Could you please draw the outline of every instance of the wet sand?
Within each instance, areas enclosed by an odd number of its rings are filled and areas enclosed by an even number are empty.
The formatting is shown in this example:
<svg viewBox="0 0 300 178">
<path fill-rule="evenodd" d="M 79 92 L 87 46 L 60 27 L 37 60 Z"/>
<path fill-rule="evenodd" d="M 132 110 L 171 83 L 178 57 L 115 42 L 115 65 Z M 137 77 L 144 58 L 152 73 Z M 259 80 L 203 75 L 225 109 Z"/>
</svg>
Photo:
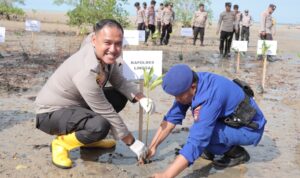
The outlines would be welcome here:
<svg viewBox="0 0 300 178">
<path fill-rule="evenodd" d="M 163 170 L 174 160 L 176 151 L 184 143 L 188 135 L 188 129 L 192 122 L 190 112 L 182 126 L 177 126 L 175 130 L 159 148 L 158 153 L 153 159 L 151 164 L 137 166 L 135 156 L 123 143 L 119 142 L 115 149 L 108 150 L 79 148 L 71 151 L 71 157 L 75 164 L 74 168 L 67 170 L 59 169 L 52 165 L 49 144 L 54 137 L 35 129 L 35 118 L 33 101 L 37 93 L 47 79 L 62 61 L 77 50 L 83 37 L 75 36 L 76 29 L 70 28 L 64 24 L 47 23 L 42 25 L 42 32 L 34 34 L 34 43 L 32 43 L 31 33 L 23 31 L 23 23 L 15 22 L 1 21 L 0 24 L 7 27 L 7 36 L 6 43 L 0 45 L 0 51 L 3 57 L 0 61 L 0 141 L 0 177 L 116 177 L 120 178 L 135 177 L 148 177 L 155 172 Z M 221 170 L 215 169 L 209 161 L 200 159 L 178 176 L 188 178 L 208 177 L 213 178 L 270 177 L 300 177 L 300 125 L 299 121 L 300 95 L 300 60 L 297 56 L 300 51 L 299 43 L 300 29 L 284 26 L 279 26 L 275 38 L 279 43 L 277 61 L 268 64 L 266 90 L 264 94 L 256 94 L 256 100 L 263 111 L 268 121 L 263 138 L 257 147 L 247 146 L 251 159 L 248 163 L 238 166 Z M 240 73 L 235 72 L 235 56 L 228 59 L 221 59 L 217 56 L 218 50 L 218 38 L 215 34 L 215 25 L 206 30 L 205 47 L 193 46 L 190 38 L 179 37 L 178 29 L 173 32 L 169 46 L 147 46 L 141 45 L 136 47 L 128 46 L 123 50 L 163 50 L 163 66 L 165 71 L 172 65 L 178 63 L 186 63 L 196 70 L 214 72 L 232 79 L 236 77 L 246 80 L 255 90 L 261 84 L 262 62 L 255 59 L 256 43 L 258 37 L 258 26 L 252 27 L 249 52 L 241 59 Z M 158 106 L 156 112 L 151 118 L 149 137 L 150 141 L 164 115 L 168 110 L 172 103 L 173 98 L 167 95 L 159 87 L 150 94 Z M 138 105 L 129 103 L 124 110 L 120 113 L 125 122 L 136 137 L 138 136 Z M 179 57 L 182 52 L 183 60 Z"/>
</svg>

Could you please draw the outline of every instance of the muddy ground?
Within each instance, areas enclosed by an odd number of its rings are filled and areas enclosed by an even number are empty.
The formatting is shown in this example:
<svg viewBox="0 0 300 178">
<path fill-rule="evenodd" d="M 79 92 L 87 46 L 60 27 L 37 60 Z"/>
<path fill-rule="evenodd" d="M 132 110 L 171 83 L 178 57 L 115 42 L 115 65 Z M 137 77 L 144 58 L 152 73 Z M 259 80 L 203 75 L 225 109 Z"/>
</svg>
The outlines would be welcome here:
<svg viewBox="0 0 300 178">
<path fill-rule="evenodd" d="M 71 54 L 77 50 L 82 38 L 75 35 L 76 30 L 65 25 L 52 23 L 43 24 L 41 33 L 34 33 L 34 41 L 31 33 L 23 31 L 23 23 L 15 22 L 1 21 L 1 25 L 7 27 L 6 42 L 0 44 L 0 177 L 116 177 L 120 178 L 135 177 L 148 177 L 153 173 L 164 169 L 174 159 L 176 151 L 184 143 L 188 133 L 188 129 L 192 122 L 189 114 L 183 125 L 178 127 L 159 148 L 159 151 L 150 164 L 142 166 L 137 166 L 134 154 L 122 143 L 118 143 L 115 149 L 106 150 L 96 149 L 76 149 L 71 152 L 71 157 L 75 164 L 74 168 L 67 170 L 59 169 L 52 165 L 49 144 L 54 137 L 35 129 L 35 118 L 33 101 L 38 91 L 58 65 Z M 213 178 L 266 177 L 300 177 L 300 124 L 299 120 L 300 110 L 300 60 L 299 56 L 300 30 L 296 28 L 285 26 L 279 26 L 275 38 L 279 44 L 277 57 L 278 61 L 268 64 L 266 89 L 264 94 L 256 94 L 256 100 L 263 111 L 268 121 L 263 138 L 257 147 L 250 146 L 246 147 L 251 156 L 250 162 L 236 167 L 219 170 L 215 169 L 210 162 L 200 159 L 178 176 L 188 178 L 209 177 Z M 259 88 L 262 71 L 262 62 L 256 60 L 256 42 L 258 38 L 257 27 L 253 27 L 249 51 L 241 60 L 240 73 L 235 72 L 235 56 L 228 59 L 221 59 L 217 56 L 218 39 L 215 33 L 215 25 L 206 30 L 205 47 L 191 45 L 191 39 L 179 37 L 177 30 L 172 34 L 169 46 L 147 46 L 141 45 L 137 47 L 126 47 L 125 50 L 141 49 L 146 50 L 163 50 L 163 64 L 165 72 L 173 63 L 186 63 L 196 70 L 214 72 L 232 78 L 238 77 L 245 80 L 252 85 L 255 90 Z M 157 104 L 157 110 L 151 119 L 149 140 L 153 136 L 163 116 L 171 105 L 173 98 L 167 95 L 159 87 L 150 94 Z M 121 115 L 134 135 L 138 137 L 138 105 L 127 104 Z M 179 57 L 182 52 L 183 58 Z"/>
</svg>

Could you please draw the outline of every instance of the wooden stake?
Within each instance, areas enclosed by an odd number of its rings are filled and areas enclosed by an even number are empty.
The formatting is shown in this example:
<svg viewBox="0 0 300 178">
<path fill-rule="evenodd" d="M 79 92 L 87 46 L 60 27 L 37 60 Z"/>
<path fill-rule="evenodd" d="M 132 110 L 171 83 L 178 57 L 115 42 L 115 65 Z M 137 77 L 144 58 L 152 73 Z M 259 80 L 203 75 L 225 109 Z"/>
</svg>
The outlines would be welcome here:
<svg viewBox="0 0 300 178">
<path fill-rule="evenodd" d="M 239 72 L 240 60 L 240 52 L 238 51 L 237 57 L 236 70 L 237 74 Z"/>
<path fill-rule="evenodd" d="M 142 109 L 141 105 L 139 105 L 139 130 L 138 137 L 141 142 L 143 138 L 143 107 Z M 139 89 L 140 87 L 140 92 L 143 93 L 144 87 L 144 80 L 140 80 L 140 85 Z"/>
<path fill-rule="evenodd" d="M 34 48 L 34 32 L 32 30 L 31 34 L 32 38 L 32 43 L 31 54 L 33 52 Z"/>
<path fill-rule="evenodd" d="M 265 80 L 266 76 L 267 62 L 267 57 L 265 54 L 264 58 L 263 67 L 262 82 L 262 88 L 264 91 L 265 87 Z"/>
</svg>

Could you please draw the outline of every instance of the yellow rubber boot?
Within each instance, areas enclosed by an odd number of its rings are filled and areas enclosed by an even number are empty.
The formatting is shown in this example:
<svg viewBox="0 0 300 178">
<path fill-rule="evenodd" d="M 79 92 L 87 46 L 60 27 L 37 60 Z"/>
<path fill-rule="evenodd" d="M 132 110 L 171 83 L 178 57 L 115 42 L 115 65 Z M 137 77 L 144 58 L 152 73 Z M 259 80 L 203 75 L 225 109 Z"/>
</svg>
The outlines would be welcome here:
<svg viewBox="0 0 300 178">
<path fill-rule="evenodd" d="M 116 145 L 116 141 L 113 139 L 105 139 L 89 144 L 83 145 L 83 147 L 96 148 L 106 148 L 106 149 L 114 147 Z"/>
<path fill-rule="evenodd" d="M 54 165 L 60 168 L 65 168 L 63 169 L 71 168 L 72 166 L 72 162 L 70 158 L 69 157 L 69 151 L 77 147 L 79 147 L 83 145 L 80 141 L 78 141 L 75 135 L 75 133 L 71 133 L 71 134 L 59 136 L 53 140 L 51 145 L 52 153 L 52 161 Z"/>
</svg>

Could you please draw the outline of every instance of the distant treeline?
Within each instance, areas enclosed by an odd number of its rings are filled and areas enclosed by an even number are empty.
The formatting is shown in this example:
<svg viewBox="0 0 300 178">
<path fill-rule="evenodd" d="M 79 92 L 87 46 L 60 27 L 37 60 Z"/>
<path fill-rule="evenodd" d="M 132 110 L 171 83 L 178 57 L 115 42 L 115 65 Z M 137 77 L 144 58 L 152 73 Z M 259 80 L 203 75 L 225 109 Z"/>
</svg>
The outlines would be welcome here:
<svg viewBox="0 0 300 178">
<path fill-rule="evenodd" d="M 0 3 L 0 19 L 12 20 L 17 21 L 24 21 L 25 19 L 25 12 L 20 8 L 9 6 L 3 3 Z"/>
</svg>

